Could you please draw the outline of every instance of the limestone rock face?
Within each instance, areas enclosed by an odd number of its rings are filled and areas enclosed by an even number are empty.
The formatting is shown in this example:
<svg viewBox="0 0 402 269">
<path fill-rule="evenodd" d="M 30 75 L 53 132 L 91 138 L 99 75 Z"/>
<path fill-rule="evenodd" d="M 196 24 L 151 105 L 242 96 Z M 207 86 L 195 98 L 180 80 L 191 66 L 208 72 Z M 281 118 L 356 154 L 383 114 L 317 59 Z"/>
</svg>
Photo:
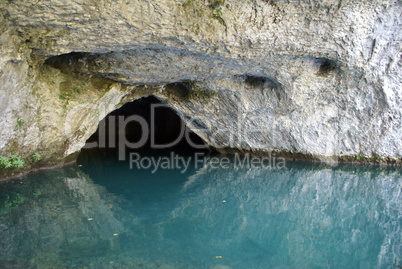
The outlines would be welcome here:
<svg viewBox="0 0 402 269">
<path fill-rule="evenodd" d="M 400 160 L 402 153 L 401 117 L 402 95 L 401 51 L 402 23 L 402 4 L 397 1 L 378 1 L 328 0 L 324 1 L 246 0 L 173 0 L 160 1 L 138 0 L 97 0 L 42 0 L 35 2 L 16 0 L 0 2 L 0 112 L 0 150 L 3 155 L 17 153 L 25 158 L 39 151 L 47 163 L 58 163 L 71 157 L 80 150 L 105 115 L 127 102 L 152 94 L 170 104 L 190 127 L 210 145 L 219 149 L 236 149 L 242 151 L 280 151 L 326 157 L 357 155 L 368 157 L 373 156 Z"/>
</svg>

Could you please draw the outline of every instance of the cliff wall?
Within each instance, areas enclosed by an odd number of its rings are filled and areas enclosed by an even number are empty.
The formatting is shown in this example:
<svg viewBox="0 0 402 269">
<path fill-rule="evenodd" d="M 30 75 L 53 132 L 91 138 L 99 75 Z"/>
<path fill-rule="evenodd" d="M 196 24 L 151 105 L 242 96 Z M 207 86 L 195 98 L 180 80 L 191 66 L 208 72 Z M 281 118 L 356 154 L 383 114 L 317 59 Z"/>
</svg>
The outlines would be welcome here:
<svg viewBox="0 0 402 269">
<path fill-rule="evenodd" d="M 402 28 L 402 5 L 400 1 L 308 0 L 291 1 L 287 0 L 172 0 L 158 1 L 136 0 L 83 0 L 75 1 L 65 0 L 11 1 L 0 2 L 0 153 L 5 156 L 16 154 L 27 159 L 37 152 L 43 157 L 38 166 L 64 163 L 73 159 L 97 127 L 100 120 L 110 112 L 126 103 L 151 94 L 167 102 L 199 136 L 212 146 L 223 151 L 231 150 L 261 152 L 280 152 L 284 154 L 299 154 L 321 159 L 361 159 L 400 163 L 402 154 L 401 110 L 402 102 L 401 46 Z"/>
</svg>

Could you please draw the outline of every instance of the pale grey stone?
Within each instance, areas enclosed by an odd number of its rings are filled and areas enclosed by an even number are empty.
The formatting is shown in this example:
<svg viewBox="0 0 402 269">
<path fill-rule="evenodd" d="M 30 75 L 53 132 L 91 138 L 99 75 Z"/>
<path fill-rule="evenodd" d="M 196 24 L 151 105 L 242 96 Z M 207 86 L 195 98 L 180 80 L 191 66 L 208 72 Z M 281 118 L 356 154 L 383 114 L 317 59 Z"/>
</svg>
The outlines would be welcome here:
<svg viewBox="0 0 402 269">
<path fill-rule="evenodd" d="M 400 160 L 402 153 L 401 116 L 402 94 L 401 52 L 402 22 L 402 4 L 398 1 L 361 1 L 347 0 L 305 1 L 227 0 L 223 6 L 211 6 L 212 1 L 197 0 L 139 1 L 103 0 L 99 1 L 41 0 L 35 2 L 16 0 L 0 2 L 0 112 L 0 153 L 5 155 L 18 152 L 22 156 L 29 156 L 35 152 L 41 152 L 45 159 L 68 157 L 79 151 L 105 115 L 125 103 L 150 94 L 168 102 L 196 133 L 212 146 L 254 151 L 284 151 L 325 157 L 362 154 L 368 158 L 373 154 Z M 206 100 L 170 98 L 166 91 L 166 84 L 190 81 L 193 88 L 213 91 L 214 95 Z M 81 93 L 63 99 L 62 88 L 76 80 L 84 86 Z M 95 76 L 108 79 L 112 82 L 102 90 L 88 82 Z M 18 130 L 15 123 L 22 118 L 25 123 Z M 62 55 L 72 52 L 82 52 L 74 55 Z"/>
</svg>

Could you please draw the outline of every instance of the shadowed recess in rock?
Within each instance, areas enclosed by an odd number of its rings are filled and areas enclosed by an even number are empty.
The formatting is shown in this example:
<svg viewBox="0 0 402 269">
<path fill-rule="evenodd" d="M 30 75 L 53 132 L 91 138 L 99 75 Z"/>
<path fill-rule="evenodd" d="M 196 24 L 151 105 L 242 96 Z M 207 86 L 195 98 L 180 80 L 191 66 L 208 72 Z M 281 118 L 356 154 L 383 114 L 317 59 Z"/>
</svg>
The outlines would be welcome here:
<svg viewBox="0 0 402 269">
<path fill-rule="evenodd" d="M 100 156 L 99 151 L 103 151 L 115 154 L 120 149 L 122 144 L 126 145 L 125 149 L 127 153 L 135 151 L 146 152 L 149 154 L 160 154 L 172 152 L 179 152 L 182 154 L 197 152 L 209 152 L 208 147 L 202 139 L 188 128 L 174 110 L 166 103 L 153 96 L 147 96 L 126 104 L 109 114 L 100 122 L 97 130 L 87 141 L 86 147 L 82 151 L 78 159 L 79 163 L 90 159 L 93 154 Z"/>
<path fill-rule="evenodd" d="M 336 62 L 332 60 L 325 58 L 316 58 L 315 61 L 315 63 L 319 65 L 319 69 L 317 73 L 316 74 L 317 76 L 321 76 L 323 77 L 328 76 L 330 72 L 334 71 L 338 68 Z"/>
</svg>

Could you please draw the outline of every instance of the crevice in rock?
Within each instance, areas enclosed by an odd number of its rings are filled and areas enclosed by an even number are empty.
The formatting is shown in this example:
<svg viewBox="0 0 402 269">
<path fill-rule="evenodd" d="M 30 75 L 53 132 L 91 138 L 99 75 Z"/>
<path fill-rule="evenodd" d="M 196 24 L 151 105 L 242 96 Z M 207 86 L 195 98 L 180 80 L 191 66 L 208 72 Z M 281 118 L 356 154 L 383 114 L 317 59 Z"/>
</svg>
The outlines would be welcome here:
<svg viewBox="0 0 402 269">
<path fill-rule="evenodd" d="M 315 61 L 315 63 L 319 65 L 319 69 L 317 73 L 315 74 L 318 76 L 325 77 L 329 75 L 330 73 L 336 69 L 337 69 L 337 65 L 336 62 L 327 58 L 316 58 Z"/>
<path fill-rule="evenodd" d="M 248 74 L 244 74 L 242 75 L 238 75 L 234 77 L 240 78 L 243 83 L 245 84 L 248 89 L 253 89 L 263 91 L 266 89 L 268 89 L 275 93 L 279 101 L 280 100 L 284 100 L 286 96 L 286 93 L 282 84 L 275 78 L 267 75 L 265 76 L 256 75 Z"/>
<path fill-rule="evenodd" d="M 211 98 L 215 96 L 215 92 L 209 89 L 198 84 L 197 81 L 187 80 L 182 80 L 184 81 L 179 81 L 167 84 L 164 87 L 165 94 L 170 98 L 178 100 L 198 100 L 203 103 L 207 103 Z"/>
<path fill-rule="evenodd" d="M 87 67 L 84 69 L 88 69 L 88 62 L 93 61 L 97 58 L 96 54 L 93 54 L 85 52 L 71 52 L 71 53 L 54 56 L 50 57 L 45 60 L 44 64 L 48 65 L 54 68 L 58 69 L 62 72 L 68 74 L 78 74 L 83 72 L 84 67 Z"/>
<path fill-rule="evenodd" d="M 44 61 L 44 65 L 60 70 L 60 72 L 75 79 L 87 82 L 91 82 L 94 86 L 102 88 L 103 87 L 97 84 L 105 82 L 109 84 L 112 82 L 118 82 L 125 83 L 126 80 L 118 78 L 122 75 L 118 73 L 114 73 L 107 69 L 111 65 L 116 61 L 109 58 L 114 52 L 106 53 L 72 52 L 70 53 L 53 56 L 48 58 Z M 118 66 L 121 63 L 117 63 Z"/>
<path fill-rule="evenodd" d="M 271 88 L 281 88 L 281 86 L 280 82 L 276 79 L 272 77 L 268 76 L 260 76 L 248 74 L 241 75 L 244 79 L 245 84 L 250 86 L 251 87 L 260 88 L 264 87 Z"/>
</svg>

